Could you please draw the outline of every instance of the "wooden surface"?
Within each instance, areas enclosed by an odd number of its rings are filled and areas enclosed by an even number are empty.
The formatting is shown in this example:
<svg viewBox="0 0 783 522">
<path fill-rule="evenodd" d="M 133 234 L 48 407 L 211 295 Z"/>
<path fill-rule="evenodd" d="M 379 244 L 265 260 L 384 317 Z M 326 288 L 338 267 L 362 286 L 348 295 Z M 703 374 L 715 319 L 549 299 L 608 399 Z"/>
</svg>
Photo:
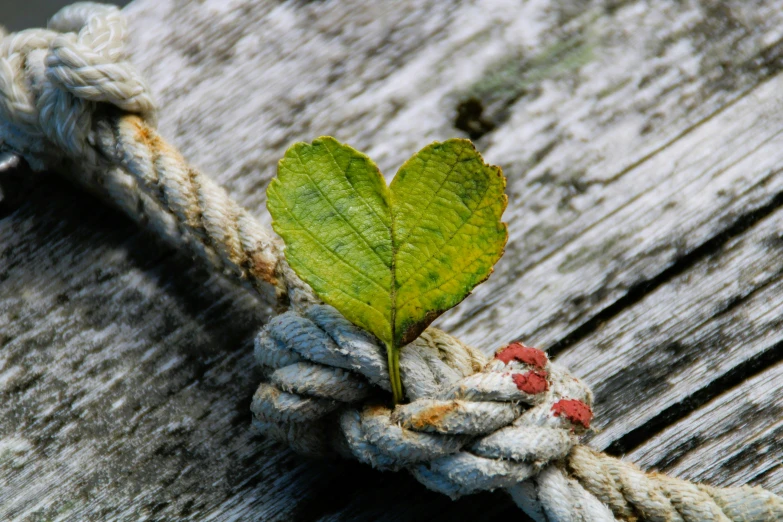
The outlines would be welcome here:
<svg viewBox="0 0 783 522">
<path fill-rule="evenodd" d="M 126 9 L 133 30 L 131 54 L 159 96 L 161 129 L 194 163 L 224 184 L 235 198 L 267 222 L 263 190 L 289 144 L 329 133 L 370 154 L 389 178 L 405 159 L 429 141 L 471 134 L 488 160 L 502 166 L 508 178 L 510 241 L 493 277 L 438 324 L 488 353 L 513 338 L 543 347 L 591 385 L 596 395 L 596 429 L 589 443 L 644 466 L 715 485 L 755 484 L 783 493 L 783 119 L 783 1 L 489 1 L 294 2 L 138 0 Z M 522 516 L 503 494 L 482 494 L 453 502 L 422 487 L 406 474 L 379 473 L 353 462 L 306 460 L 251 433 L 249 402 L 259 378 L 248 343 L 269 314 L 244 291 L 231 288 L 65 182 L 43 174 L 19 206 L 2 206 L 0 231 L 0 519 L 21 520 L 499 520 Z"/>
</svg>

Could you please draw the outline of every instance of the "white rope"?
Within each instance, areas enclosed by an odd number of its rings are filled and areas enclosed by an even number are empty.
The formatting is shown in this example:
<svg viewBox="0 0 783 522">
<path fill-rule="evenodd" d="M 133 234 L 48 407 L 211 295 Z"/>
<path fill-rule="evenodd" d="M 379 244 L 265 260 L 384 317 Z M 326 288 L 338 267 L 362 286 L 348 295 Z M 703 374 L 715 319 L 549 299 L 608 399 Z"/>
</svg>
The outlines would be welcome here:
<svg viewBox="0 0 783 522">
<path fill-rule="evenodd" d="M 154 117 L 154 104 L 143 79 L 126 60 L 123 49 L 127 29 L 125 21 L 117 8 L 100 4 L 80 3 L 63 9 L 50 20 L 49 30 L 28 30 L 13 34 L 3 39 L 0 52 L 0 118 L 3 122 L 2 137 L 4 144 L 22 155 L 34 169 L 41 169 L 61 154 L 87 159 L 95 164 L 92 129 L 97 102 L 109 103 L 125 111 L 141 114 L 150 122 Z"/>
<path fill-rule="evenodd" d="M 383 469 L 408 470 L 424 485 L 454 498 L 482 490 L 505 489 L 525 512 L 537 521 L 677 520 L 783 521 L 783 499 L 759 488 L 711 488 L 651 473 L 578 444 L 592 417 L 590 391 L 566 370 L 550 362 L 542 351 L 512 343 L 489 361 L 480 353 L 432 327 L 402 350 L 401 373 L 409 403 L 388 409 L 388 360 L 376 339 L 347 322 L 335 309 L 320 304 L 286 264 L 274 236 L 207 177 L 191 168 L 154 130 L 154 104 L 143 81 L 123 55 L 125 24 L 117 8 L 83 2 L 61 10 L 51 21 L 48 29 L 0 35 L 0 151 L 23 157 L 34 170 L 62 169 L 86 186 L 103 194 L 136 220 L 147 225 L 166 240 L 195 251 L 218 271 L 294 308 L 270 321 L 256 339 L 255 358 L 270 371 L 269 381 L 260 385 L 252 402 L 255 427 L 302 453 L 316 456 L 337 453 Z"/>
<path fill-rule="evenodd" d="M 337 452 L 383 470 L 409 470 L 424 486 L 455 498 L 478 491 L 504 489 L 533 520 L 548 521 L 658 520 L 675 521 L 783 521 L 783 499 L 760 488 L 710 488 L 656 474 L 646 474 L 637 467 L 578 444 L 578 437 L 588 429 L 591 418 L 592 393 L 565 369 L 549 361 L 544 352 L 515 343 L 500 350 L 492 360 L 433 327 L 401 351 L 401 375 L 409 402 L 391 410 L 386 406 L 389 388 L 384 349 L 373 337 L 349 323 L 332 307 L 314 304 L 300 312 L 289 311 L 271 320 L 255 339 L 255 359 L 270 371 L 270 382 L 260 384 L 251 404 L 257 429 L 309 456 L 322 456 Z"/>
<path fill-rule="evenodd" d="M 277 241 L 269 231 L 228 196 L 224 189 L 188 165 L 177 151 L 158 136 L 154 129 L 155 107 L 145 82 L 125 57 L 123 47 L 126 30 L 124 19 L 117 7 L 91 3 L 77 3 L 63 9 L 53 17 L 47 30 L 27 30 L 5 36 L 0 45 L 0 151 L 11 151 L 24 158 L 34 170 L 57 169 L 67 172 L 83 185 L 100 192 L 136 220 L 148 225 L 170 243 L 189 248 L 219 272 L 249 283 L 271 301 L 312 300 L 311 291 L 292 273 L 283 260 Z"/>
</svg>

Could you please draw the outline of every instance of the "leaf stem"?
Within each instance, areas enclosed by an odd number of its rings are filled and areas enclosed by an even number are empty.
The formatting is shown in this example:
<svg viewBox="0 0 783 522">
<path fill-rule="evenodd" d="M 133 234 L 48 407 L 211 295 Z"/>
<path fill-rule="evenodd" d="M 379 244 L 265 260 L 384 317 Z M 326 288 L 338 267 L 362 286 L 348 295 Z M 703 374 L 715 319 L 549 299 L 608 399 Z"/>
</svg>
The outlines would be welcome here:
<svg viewBox="0 0 783 522">
<path fill-rule="evenodd" d="M 390 380 L 393 396 L 393 400 L 394 404 L 399 404 L 403 402 L 403 389 L 401 379 L 399 357 L 400 349 L 389 342 L 386 346 L 387 350 L 388 364 Z"/>
</svg>

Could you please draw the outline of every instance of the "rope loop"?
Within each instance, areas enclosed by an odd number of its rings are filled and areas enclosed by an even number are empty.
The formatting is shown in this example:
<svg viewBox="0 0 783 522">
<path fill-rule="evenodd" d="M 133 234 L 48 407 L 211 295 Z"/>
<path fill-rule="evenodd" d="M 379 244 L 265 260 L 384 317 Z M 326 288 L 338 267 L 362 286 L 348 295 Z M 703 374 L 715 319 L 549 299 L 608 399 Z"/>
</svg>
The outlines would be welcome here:
<svg viewBox="0 0 783 522">
<path fill-rule="evenodd" d="M 125 55 L 124 44 L 127 33 L 126 21 L 117 7 L 87 2 L 82 2 L 63 8 L 50 21 L 47 29 L 26 30 L 4 37 L 0 46 L 0 148 L 22 155 L 35 171 L 53 167 L 64 156 L 93 165 L 97 164 L 93 116 L 100 104 L 109 104 L 123 111 L 140 115 L 150 124 L 155 123 L 155 105 L 144 80 Z"/>
</svg>

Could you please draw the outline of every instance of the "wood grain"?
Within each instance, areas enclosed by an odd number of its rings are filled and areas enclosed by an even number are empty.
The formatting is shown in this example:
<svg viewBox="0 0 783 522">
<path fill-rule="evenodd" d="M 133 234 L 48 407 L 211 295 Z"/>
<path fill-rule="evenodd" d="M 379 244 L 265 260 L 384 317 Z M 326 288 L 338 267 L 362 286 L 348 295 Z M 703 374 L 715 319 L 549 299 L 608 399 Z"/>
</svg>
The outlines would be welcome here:
<svg viewBox="0 0 783 522">
<path fill-rule="evenodd" d="M 510 243 L 492 278 L 439 323 L 487 353 L 517 337 L 547 348 L 594 388 L 599 428 L 590 443 L 646 466 L 717 485 L 751 483 L 783 493 L 780 392 L 783 198 L 781 112 L 783 49 L 783 1 L 484 1 L 294 2 L 138 0 L 126 8 L 132 30 L 131 54 L 159 96 L 161 132 L 254 213 L 266 221 L 264 190 L 282 153 L 292 142 L 329 134 L 370 154 L 389 178 L 405 159 L 428 142 L 472 133 L 486 159 L 502 166 L 508 179 Z M 47 175 L 29 180 L 33 188 L 20 207 L 3 207 L 0 229 L 0 518 L 15 520 L 257 519 L 262 520 L 498 520 L 521 516 L 503 495 L 483 494 L 453 502 L 428 491 L 404 474 L 379 473 L 352 462 L 311 462 L 251 433 L 248 402 L 260 377 L 247 343 L 269 315 L 249 294 L 211 276 L 77 189 Z"/>
<path fill-rule="evenodd" d="M 641 447 L 627 455 L 628 459 L 646 467 L 650 467 L 688 479 L 705 481 L 715 485 L 730 486 L 752 483 L 779 492 L 783 483 L 783 464 L 779 458 L 783 436 L 783 364 L 778 363 L 733 388 L 653 437 Z"/>
</svg>

